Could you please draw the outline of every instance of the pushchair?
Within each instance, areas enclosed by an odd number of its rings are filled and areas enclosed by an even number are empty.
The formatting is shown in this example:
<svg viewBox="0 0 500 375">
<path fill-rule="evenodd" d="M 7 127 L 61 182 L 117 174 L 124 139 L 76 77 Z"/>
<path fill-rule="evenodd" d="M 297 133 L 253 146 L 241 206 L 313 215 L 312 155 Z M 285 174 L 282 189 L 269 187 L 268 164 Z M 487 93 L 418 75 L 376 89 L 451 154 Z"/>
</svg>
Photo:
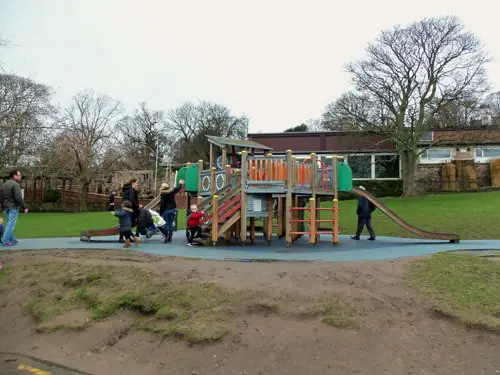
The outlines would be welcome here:
<svg viewBox="0 0 500 375">
<path fill-rule="evenodd" d="M 167 236 L 167 232 L 165 227 L 166 223 L 164 219 L 157 212 L 153 210 L 143 208 L 140 212 L 138 220 L 139 229 L 139 233 L 146 239 L 150 239 L 155 235 L 159 234 L 166 243 Z"/>
</svg>

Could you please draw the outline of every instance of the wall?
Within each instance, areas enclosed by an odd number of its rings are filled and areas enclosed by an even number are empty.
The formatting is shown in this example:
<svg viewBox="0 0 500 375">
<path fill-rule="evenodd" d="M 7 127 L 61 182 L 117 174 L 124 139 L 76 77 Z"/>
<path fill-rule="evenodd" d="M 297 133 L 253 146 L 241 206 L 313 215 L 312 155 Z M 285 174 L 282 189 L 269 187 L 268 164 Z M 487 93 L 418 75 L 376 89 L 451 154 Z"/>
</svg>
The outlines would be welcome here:
<svg viewBox="0 0 500 375">
<path fill-rule="evenodd" d="M 443 164 L 419 164 L 416 171 L 416 184 L 418 193 L 433 192 L 437 192 L 442 191 L 443 183 L 441 176 L 441 171 Z M 476 163 L 475 168 L 477 176 L 477 180 L 478 188 L 481 189 L 487 188 L 491 186 L 491 179 L 489 167 L 489 164 L 485 163 L 480 164 Z M 466 183 L 457 182 L 457 189 L 466 190 Z"/>
</svg>

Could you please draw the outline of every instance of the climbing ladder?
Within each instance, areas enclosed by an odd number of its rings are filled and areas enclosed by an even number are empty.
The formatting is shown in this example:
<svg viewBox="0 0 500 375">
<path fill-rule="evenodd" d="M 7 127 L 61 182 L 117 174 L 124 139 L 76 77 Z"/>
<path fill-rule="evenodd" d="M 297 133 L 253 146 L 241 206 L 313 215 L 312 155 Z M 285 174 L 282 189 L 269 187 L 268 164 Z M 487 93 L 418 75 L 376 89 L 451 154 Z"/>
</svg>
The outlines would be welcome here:
<svg viewBox="0 0 500 375">
<path fill-rule="evenodd" d="M 290 207 L 290 211 L 288 216 L 292 231 L 289 233 L 294 237 L 291 237 L 295 240 L 303 235 L 309 235 L 309 244 L 313 245 L 317 243 L 319 235 L 324 234 L 332 235 L 332 243 L 336 245 L 339 241 L 339 213 L 338 201 L 335 197 L 332 201 L 332 207 L 318 207 L 315 198 L 309 198 L 309 207 Z M 331 219 L 320 219 L 318 213 L 318 212 L 325 211 L 331 212 L 332 216 Z M 319 226 L 318 223 L 331 223 L 332 225 L 331 229 L 324 229 Z M 304 218 L 306 212 L 310 213 L 308 219 Z M 303 224 L 308 224 L 308 230 L 306 231 Z M 303 230 L 299 230 L 299 225 L 302 224 Z"/>
</svg>

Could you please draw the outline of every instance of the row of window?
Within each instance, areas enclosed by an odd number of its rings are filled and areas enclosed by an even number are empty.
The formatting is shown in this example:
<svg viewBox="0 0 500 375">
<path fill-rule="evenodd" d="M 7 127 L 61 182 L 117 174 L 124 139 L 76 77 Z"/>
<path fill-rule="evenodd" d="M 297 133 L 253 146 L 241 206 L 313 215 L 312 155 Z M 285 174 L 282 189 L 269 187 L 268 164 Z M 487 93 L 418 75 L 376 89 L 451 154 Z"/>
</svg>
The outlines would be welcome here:
<svg viewBox="0 0 500 375">
<path fill-rule="evenodd" d="M 423 152 L 420 157 L 420 161 L 424 163 L 440 163 L 452 160 L 453 158 L 453 149 L 446 149 L 429 149 Z M 475 149 L 475 153 L 474 153 L 476 161 L 483 162 L 496 158 L 500 158 L 500 147 L 479 147 Z M 470 152 L 470 148 L 465 150 Z"/>
</svg>

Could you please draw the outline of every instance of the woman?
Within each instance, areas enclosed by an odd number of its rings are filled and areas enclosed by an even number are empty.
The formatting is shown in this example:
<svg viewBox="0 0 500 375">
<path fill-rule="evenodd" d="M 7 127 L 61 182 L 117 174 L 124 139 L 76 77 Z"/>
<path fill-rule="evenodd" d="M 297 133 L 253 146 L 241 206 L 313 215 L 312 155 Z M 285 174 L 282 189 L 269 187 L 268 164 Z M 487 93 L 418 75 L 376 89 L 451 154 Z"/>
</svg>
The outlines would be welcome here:
<svg viewBox="0 0 500 375">
<path fill-rule="evenodd" d="M 131 202 L 133 211 L 133 223 L 136 227 L 136 231 L 135 236 L 139 238 L 139 231 L 136 225 L 140 210 L 142 206 L 139 201 L 138 186 L 137 178 L 136 180 L 135 178 L 130 180 L 128 184 L 125 184 L 123 189 L 124 191 L 123 196 L 123 200 L 128 200 Z"/>
<path fill-rule="evenodd" d="M 184 184 L 184 180 L 179 180 L 179 186 L 174 188 L 170 188 L 168 183 L 162 183 L 160 189 L 161 189 L 160 194 L 161 199 L 160 204 L 160 214 L 164 219 L 166 223 L 165 227 L 167 234 L 166 242 L 171 242 L 174 228 L 174 223 L 176 212 L 176 202 L 175 197 L 178 192 L 183 188 Z"/>
</svg>

